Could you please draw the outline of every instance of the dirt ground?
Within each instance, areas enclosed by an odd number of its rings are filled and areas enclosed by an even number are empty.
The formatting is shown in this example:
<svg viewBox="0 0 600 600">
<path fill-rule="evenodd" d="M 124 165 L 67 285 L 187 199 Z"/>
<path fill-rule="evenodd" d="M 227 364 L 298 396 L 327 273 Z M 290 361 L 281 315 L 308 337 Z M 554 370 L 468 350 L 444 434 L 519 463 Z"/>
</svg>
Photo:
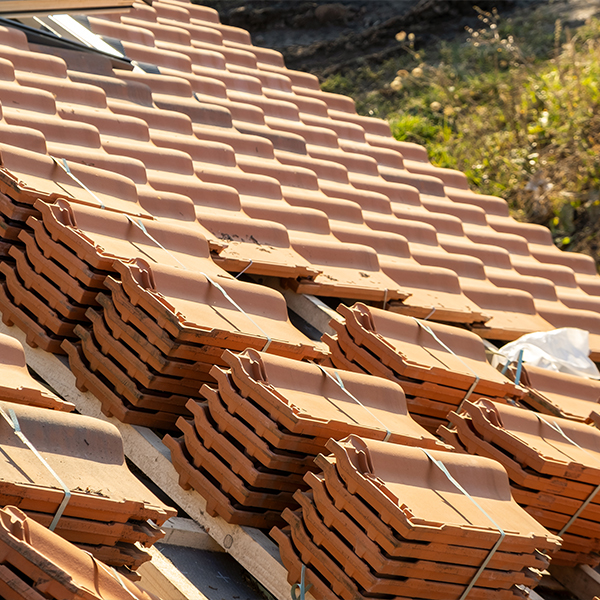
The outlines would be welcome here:
<svg viewBox="0 0 600 600">
<path fill-rule="evenodd" d="M 496 8 L 505 17 L 514 11 L 536 6 L 549 0 L 399 0 L 345 0 L 337 2 L 330 0 L 305 1 L 295 0 L 201 0 L 203 4 L 219 10 L 222 22 L 249 30 L 256 45 L 273 48 L 283 53 L 288 68 L 312 72 L 322 79 L 341 70 L 369 63 L 374 66 L 403 52 L 395 38 L 396 33 L 403 31 L 412 32 L 416 35 L 415 49 L 443 39 L 451 39 L 464 32 L 465 26 L 477 26 L 477 14 L 473 8 L 473 3 L 485 10 Z"/>
</svg>

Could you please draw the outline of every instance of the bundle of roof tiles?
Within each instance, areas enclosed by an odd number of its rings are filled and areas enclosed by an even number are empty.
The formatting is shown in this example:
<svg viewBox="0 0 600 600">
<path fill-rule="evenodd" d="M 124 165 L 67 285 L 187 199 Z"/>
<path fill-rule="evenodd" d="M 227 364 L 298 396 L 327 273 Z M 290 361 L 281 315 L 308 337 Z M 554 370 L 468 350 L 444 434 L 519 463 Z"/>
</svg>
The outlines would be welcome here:
<svg viewBox="0 0 600 600">
<path fill-rule="evenodd" d="M 292 495 L 300 488 L 306 489 L 303 475 L 314 467 L 314 457 L 324 451 L 329 438 L 339 439 L 351 433 L 357 433 L 365 437 L 442 450 L 452 450 L 414 422 L 407 411 L 404 394 L 397 384 L 367 375 L 336 371 L 313 364 L 248 350 L 240 354 L 225 351 L 223 358 L 229 369 L 214 367 L 211 371 L 219 387 L 203 386 L 204 403 L 190 400 L 187 406 L 194 416 L 194 421 L 178 420 L 177 425 L 184 435 L 177 440 L 168 435 L 163 439 L 169 449 L 182 486 L 195 488 L 206 500 L 208 513 L 221 516 L 229 522 L 265 528 L 281 523 L 281 510 L 296 505 Z"/>
<path fill-rule="evenodd" d="M 503 200 L 469 192 L 463 173 L 430 166 L 424 148 L 392 139 L 386 122 L 357 115 L 350 99 L 321 91 L 314 76 L 285 69 L 279 53 L 252 46 L 246 31 L 221 25 L 214 10 L 177 0 L 165 0 L 148 5 L 139 2 L 129 14 L 88 17 L 81 22 L 137 63 L 136 70 L 114 69 L 108 58 L 28 44 L 23 33 L 5 27 L 0 44 L 0 100 L 3 110 L 0 134 L 6 201 L 0 203 L 5 218 L 1 251 L 10 254 L 12 245 L 24 250 L 22 232 L 33 215 L 19 194 L 27 187 L 34 197 L 85 199 L 91 204 L 114 208 L 114 196 L 121 196 L 118 211 L 136 215 L 152 215 L 192 227 L 207 239 L 212 258 L 229 271 L 283 277 L 295 291 L 383 302 L 390 309 L 416 316 L 468 324 L 483 336 L 510 340 L 525 332 L 572 324 L 590 331 L 593 355 L 600 353 L 600 283 L 591 258 L 557 251 L 546 228 L 514 222 Z M 34 265 L 31 257 L 0 291 L 4 316 L 25 328 L 33 344 L 40 338 L 58 351 L 61 336 L 73 337 L 74 320 L 84 319 L 84 307 L 63 305 L 61 296 L 40 299 L 59 314 L 45 314 L 42 326 L 31 311 L 45 282 L 25 274 Z"/>
<path fill-rule="evenodd" d="M 326 599 L 342 598 L 347 600 L 377 595 L 400 598 L 459 599 L 470 585 L 469 598 L 516 598 L 524 596 L 523 587 L 533 587 L 548 562 L 548 555 L 560 547 L 560 539 L 546 530 L 512 500 L 506 472 L 495 462 L 482 458 L 362 439 L 352 435 L 339 442 L 331 440 L 326 444 L 332 455 L 319 455 L 316 461 L 322 472 L 305 475 L 310 492 L 298 491 L 295 496 L 302 507 L 294 513 L 289 509 L 282 513 L 289 527 L 270 531 L 280 546 L 282 560 L 289 572 L 289 582 L 314 586 L 314 596 Z"/>
<path fill-rule="evenodd" d="M 9 252 L 15 261 L 0 264 L 5 279 L 3 321 L 20 325 L 28 334 L 29 342 L 50 351 L 67 352 L 80 389 L 91 389 L 102 402 L 104 412 L 128 423 L 171 429 L 189 397 L 196 397 L 203 382 L 213 380 L 207 373 L 224 348 L 269 347 L 270 351 L 303 358 L 321 358 L 325 352 L 290 325 L 283 300 L 276 292 L 238 281 L 212 262 L 209 247 L 203 233 L 190 225 L 152 218 L 135 202 L 124 202 L 121 195 L 94 193 L 102 206 L 59 199 L 51 204 L 38 199 L 33 205 L 38 217 L 30 216 L 27 221 L 31 231 L 22 231 L 19 236 L 25 243 L 25 251 L 13 246 Z"/>
<path fill-rule="evenodd" d="M 106 411 L 128 422 L 165 429 L 173 428 L 178 415 L 186 414 L 185 405 L 189 398 L 200 398 L 199 390 L 203 382 L 214 381 L 209 374 L 211 366 L 220 362 L 220 355 L 226 349 L 240 351 L 249 346 L 298 359 L 323 357 L 324 350 L 294 329 L 289 321 L 284 300 L 278 293 L 255 285 L 237 281 L 215 266 L 201 270 L 187 270 L 137 259 L 129 263 L 115 263 L 121 279 L 109 278 L 104 282 L 112 294 L 98 296 L 104 308 L 104 316 L 93 310 L 86 312 L 93 323 L 91 331 L 80 326 L 74 331 L 82 340 L 78 347 L 66 340 L 61 347 L 69 353 L 70 365 L 78 380 L 78 386 L 92 391 L 105 403 Z"/>
<path fill-rule="evenodd" d="M 125 80 L 149 84 L 156 104 L 188 114 L 194 122 L 214 125 L 207 138 L 223 141 L 223 129 L 231 123 L 239 133 L 268 140 L 275 150 L 244 147 L 234 139 L 226 141 L 236 148 L 235 163 L 203 158 L 200 177 L 236 188 L 243 213 L 281 223 L 287 228 L 292 248 L 324 272 L 311 281 L 296 280 L 290 284 L 299 291 L 356 298 L 392 300 L 403 296 L 390 279 L 414 295 L 404 300 L 407 310 L 419 310 L 421 316 L 436 307 L 440 319 L 480 323 L 492 318 L 483 331 L 494 336 L 510 336 L 527 327 L 542 329 L 569 317 L 598 330 L 597 307 L 598 280 L 591 259 L 561 255 L 552 245 L 548 230 L 512 221 L 503 200 L 470 192 L 463 174 L 430 166 L 424 148 L 392 140 L 387 123 L 356 115 L 352 100 L 320 91 L 316 78 L 285 69 L 279 54 L 252 46 L 247 32 L 219 24 L 216 12 L 184 2 L 154 2 L 152 8 L 139 3 L 131 14 L 117 18 L 88 20 L 90 29 L 100 35 L 121 40 L 119 47 L 131 58 L 156 65 L 159 73 L 118 73 Z M 498 293 L 498 287 L 525 290 L 528 294 Z M 355 271 L 348 280 L 347 261 L 351 256 Z M 449 253 L 469 256 L 461 264 Z M 553 268 L 555 263 L 569 264 L 572 269 Z M 369 258 L 365 245 L 378 252 Z M 217 120 L 221 126 L 221 136 L 214 131 Z M 259 165 L 255 158 L 257 151 L 263 153 Z M 292 213 L 281 199 L 296 207 Z M 418 277 L 427 269 L 431 277 Z M 414 257 L 427 266 L 416 266 Z M 566 312 L 562 300 L 572 309 Z M 356 281 L 356 270 L 363 279 Z"/>
<path fill-rule="evenodd" d="M 37 523 L 15 507 L 10 506 L 0 509 L 0 595 L 6 600 L 37 600 L 42 598 L 60 600 L 81 598 L 103 600 L 158 600 L 155 595 L 145 592 L 123 577 L 115 570 L 99 561 L 91 554 L 76 547 Z"/>
<path fill-rule="evenodd" d="M 524 391 L 492 367 L 487 361 L 483 343 L 477 335 L 451 326 L 423 321 L 371 307 L 359 303 L 350 308 L 340 304 L 338 311 L 344 318 L 341 322 L 333 318 L 329 325 L 337 332 L 334 336 L 327 335 L 323 337 L 331 352 L 330 362 L 338 368 L 375 375 L 398 382 L 406 394 L 408 409 L 416 421 L 433 432 L 446 418 L 447 414 L 472 394 L 488 396 L 499 402 L 515 401 L 523 396 Z"/>
<path fill-rule="evenodd" d="M 116 428 L 104 421 L 65 412 L 0 401 L 0 436 L 2 443 L 0 506 L 13 505 L 45 527 L 52 527 L 57 534 L 74 543 L 97 559 L 119 568 L 128 576 L 133 576 L 136 569 L 151 557 L 141 546 L 150 546 L 163 537 L 160 527 L 167 518 L 175 515 L 176 511 L 166 506 L 130 473 L 125 463 L 121 438 Z"/>
<path fill-rule="evenodd" d="M 514 380 L 519 376 L 519 385 L 526 390 L 526 394 L 522 399 L 522 403 L 543 414 L 554 415 L 581 422 L 593 422 L 600 425 L 600 417 L 598 403 L 600 399 L 600 381 L 568 373 L 553 371 L 529 364 L 523 363 L 521 367 L 513 365 L 508 366 L 507 374 Z"/>
<path fill-rule="evenodd" d="M 439 431 L 443 438 L 463 451 L 496 459 L 508 472 L 513 498 L 531 515 L 549 530 L 558 534 L 563 540 L 563 547 L 553 558 L 553 563 L 567 565 L 585 564 L 596 565 L 600 563 L 600 497 L 595 496 L 600 484 L 600 431 L 588 425 L 553 416 L 537 414 L 520 408 L 497 404 L 483 399 L 476 402 L 466 402 L 461 412 L 448 415 L 452 426 L 442 426 Z"/>
<path fill-rule="evenodd" d="M 102 401 L 104 412 L 126 422 L 170 429 L 190 396 L 198 397 L 198 391 L 223 349 L 266 348 L 270 351 L 300 358 L 321 358 L 325 352 L 290 326 L 283 297 L 272 291 L 236 280 L 210 259 L 211 253 L 225 249 L 221 240 L 207 241 L 207 231 L 197 222 L 191 201 L 175 192 L 162 192 L 105 170 L 83 166 L 71 161 L 87 156 L 76 137 L 89 133 L 89 126 L 60 119 L 53 96 L 9 81 L 4 92 L 7 98 L 19 97 L 19 108 L 10 113 L 13 121 L 37 125 L 48 137 L 61 124 L 74 136 L 50 143 L 17 124 L 3 126 L 9 140 L 22 146 L 3 147 L 3 189 L 11 203 L 30 207 L 24 229 L 16 236 L 22 246 L 9 249 L 11 259 L 0 266 L 5 278 L 0 295 L 4 323 L 19 325 L 27 334 L 29 343 L 54 352 L 68 352 L 80 389 L 91 389 Z M 36 65 L 49 87 L 58 86 L 63 94 L 78 92 L 83 105 L 88 101 L 95 108 L 102 90 L 83 84 L 66 85 L 60 60 L 18 49 L 24 44 L 16 31 L 6 30 L 17 48 L 6 50 L 13 60 Z M 105 156 L 101 160 L 117 169 L 146 169 L 138 160 Z M 107 109 L 99 117 L 114 133 L 122 121 Z M 156 148 L 141 149 L 127 140 L 127 145 L 164 162 L 169 154 Z M 118 135 L 103 138 L 112 149 L 125 143 Z M 39 103 L 47 102 L 50 113 L 40 113 Z M 59 152 L 62 160 L 52 159 L 45 151 Z M 184 178 L 176 177 L 175 189 L 180 189 Z M 140 202 L 159 215 L 153 216 Z M 172 179 L 167 172 L 165 186 Z M 97 294 L 111 290 L 111 296 Z M 60 199 L 67 193 L 71 200 Z"/>
</svg>

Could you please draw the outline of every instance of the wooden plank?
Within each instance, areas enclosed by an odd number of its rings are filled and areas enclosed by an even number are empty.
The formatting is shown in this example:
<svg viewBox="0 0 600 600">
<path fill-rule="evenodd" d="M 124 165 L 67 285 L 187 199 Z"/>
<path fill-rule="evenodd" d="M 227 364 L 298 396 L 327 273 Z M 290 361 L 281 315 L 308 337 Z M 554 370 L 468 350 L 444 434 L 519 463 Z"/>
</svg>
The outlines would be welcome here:
<svg viewBox="0 0 600 600">
<path fill-rule="evenodd" d="M 600 574 L 588 565 L 579 565 L 576 567 L 567 567 L 555 565 L 551 565 L 548 569 L 553 577 L 561 584 L 572 594 L 580 600 L 593 600 L 593 598 L 600 595 Z"/>
<path fill-rule="evenodd" d="M 137 571 L 142 578 L 137 584 L 147 591 L 158 596 L 163 600 L 208 600 L 206 596 L 195 587 L 176 567 L 171 561 L 167 558 L 155 547 L 148 548 L 148 552 L 153 556 L 151 561 L 143 564 Z"/>
<path fill-rule="evenodd" d="M 281 563 L 277 545 L 260 530 L 228 524 L 220 517 L 214 518 L 206 513 L 206 501 L 194 490 L 183 490 L 178 483 L 178 475 L 170 461 L 170 453 L 155 433 L 147 428 L 128 425 L 102 414 L 100 402 L 90 392 L 83 393 L 76 389 L 75 379 L 68 366 L 66 359 L 28 346 L 25 340 L 25 335 L 17 326 L 9 327 L 0 322 L 0 332 L 16 337 L 23 345 L 28 365 L 53 389 L 66 400 L 72 402 L 80 413 L 102 419 L 115 425 L 121 433 L 126 456 L 195 521 L 202 526 L 215 541 L 262 584 L 277 600 L 289 600 L 290 586 L 287 581 L 287 572 Z M 311 594 L 306 594 L 307 600 L 313 600 Z"/>
<path fill-rule="evenodd" d="M 165 522 L 161 528 L 166 536 L 160 540 L 161 544 L 165 544 L 192 548 L 214 552 L 225 552 L 225 550 L 214 541 L 208 534 L 205 529 L 189 518 L 173 517 Z"/>
</svg>

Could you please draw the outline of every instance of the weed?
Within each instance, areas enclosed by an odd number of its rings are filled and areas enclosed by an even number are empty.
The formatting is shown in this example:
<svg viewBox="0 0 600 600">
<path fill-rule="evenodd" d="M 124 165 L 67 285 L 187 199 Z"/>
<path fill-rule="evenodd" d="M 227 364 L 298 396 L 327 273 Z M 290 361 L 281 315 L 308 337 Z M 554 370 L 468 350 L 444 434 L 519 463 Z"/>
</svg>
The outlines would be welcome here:
<svg viewBox="0 0 600 600">
<path fill-rule="evenodd" d="M 516 218 L 549 226 L 557 245 L 564 249 L 587 252 L 599 261 L 600 251 L 595 239 L 600 229 L 600 21 L 592 18 L 574 32 L 568 29 L 544 8 L 503 21 L 495 11 L 489 13 L 478 10 L 481 28 L 467 30 L 464 39 L 415 52 L 411 45 L 404 56 L 385 62 L 377 74 L 363 70 L 330 78 L 324 85 L 324 89 L 353 95 L 360 113 L 388 119 L 395 138 L 425 145 L 434 164 L 463 171 L 476 191 L 504 197 Z M 399 43 L 406 45 L 407 35 L 399 34 Z"/>
</svg>

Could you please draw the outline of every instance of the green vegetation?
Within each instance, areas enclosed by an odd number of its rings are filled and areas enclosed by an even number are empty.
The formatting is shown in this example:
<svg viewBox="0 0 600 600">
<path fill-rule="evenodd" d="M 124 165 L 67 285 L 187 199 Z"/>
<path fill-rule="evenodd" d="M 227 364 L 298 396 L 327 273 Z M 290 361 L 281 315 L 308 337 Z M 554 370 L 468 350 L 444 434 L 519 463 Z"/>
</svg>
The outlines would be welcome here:
<svg viewBox="0 0 600 600">
<path fill-rule="evenodd" d="M 414 35 L 401 32 L 395 37 L 404 51 L 401 56 L 387 61 L 376 70 L 366 65 L 354 72 L 337 74 L 324 82 L 323 89 L 354 96 L 359 113 L 389 119 L 395 138 L 425 145 L 434 164 L 462 170 L 468 177 L 474 190 L 506 198 L 515 218 L 547 225 L 551 228 L 556 244 L 564 249 L 585 252 L 600 260 L 600 21 L 592 18 L 576 29 L 570 30 L 546 6 L 505 20 L 497 14 L 479 11 L 480 29 L 467 31 L 462 39 L 421 49 Z"/>
</svg>

